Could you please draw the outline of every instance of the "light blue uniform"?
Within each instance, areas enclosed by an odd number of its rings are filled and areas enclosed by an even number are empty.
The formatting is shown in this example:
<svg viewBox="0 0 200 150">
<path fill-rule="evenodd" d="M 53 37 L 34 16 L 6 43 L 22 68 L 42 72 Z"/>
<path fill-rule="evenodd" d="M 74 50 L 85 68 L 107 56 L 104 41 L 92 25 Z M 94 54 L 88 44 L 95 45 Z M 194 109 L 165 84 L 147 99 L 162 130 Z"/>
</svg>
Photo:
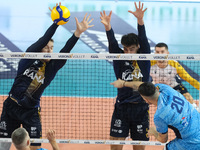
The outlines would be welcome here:
<svg viewBox="0 0 200 150">
<path fill-rule="evenodd" d="M 198 111 L 186 100 L 184 96 L 167 85 L 163 84 L 154 84 L 159 88 L 160 94 L 158 99 L 158 103 L 156 112 L 154 116 L 154 122 L 156 126 L 157 131 L 164 134 L 168 132 L 168 127 L 170 126 L 175 129 L 175 132 L 178 137 L 167 144 L 167 150 L 200 150 L 200 115 Z"/>
<path fill-rule="evenodd" d="M 41 148 L 39 149 L 36 150 L 46 150 L 48 149 Z"/>
</svg>

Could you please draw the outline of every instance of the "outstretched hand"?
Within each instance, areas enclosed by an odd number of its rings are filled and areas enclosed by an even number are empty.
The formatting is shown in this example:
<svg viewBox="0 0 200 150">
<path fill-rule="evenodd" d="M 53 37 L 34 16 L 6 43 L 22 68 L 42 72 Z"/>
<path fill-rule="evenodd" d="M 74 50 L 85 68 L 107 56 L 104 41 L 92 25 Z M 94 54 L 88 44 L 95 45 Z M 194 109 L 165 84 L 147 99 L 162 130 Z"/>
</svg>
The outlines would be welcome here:
<svg viewBox="0 0 200 150">
<path fill-rule="evenodd" d="M 110 84 L 117 88 L 121 88 L 125 86 L 124 85 L 125 81 L 120 79 L 117 80 L 111 83 Z"/>
<path fill-rule="evenodd" d="M 111 28 L 110 20 L 111 20 L 112 11 L 110 11 L 109 15 L 106 15 L 105 11 L 99 13 L 101 14 L 100 20 L 101 18 L 101 23 L 104 24 L 106 31 L 109 31 Z"/>
<path fill-rule="evenodd" d="M 143 10 L 144 3 L 141 4 L 140 0 L 139 2 L 139 8 L 136 3 L 137 2 L 134 2 L 136 10 L 137 11 L 132 12 L 134 11 L 129 10 L 128 12 L 134 15 L 137 19 L 139 24 L 142 25 L 145 23 L 143 21 L 144 13 L 147 9 L 147 8 Z"/>
<path fill-rule="evenodd" d="M 90 25 L 90 24 L 93 20 L 94 19 L 90 19 L 91 15 L 87 16 L 87 13 L 86 13 L 82 21 L 83 22 L 79 22 L 77 17 L 75 17 L 77 29 L 76 28 L 75 35 L 76 37 L 80 37 L 81 33 L 82 33 L 88 29 L 89 28 L 93 27 L 95 25 Z"/>
<path fill-rule="evenodd" d="M 46 134 L 47 139 L 51 142 L 51 141 L 55 141 L 55 131 L 50 129 L 49 129 Z"/>
<path fill-rule="evenodd" d="M 51 11 L 56 7 L 58 6 L 58 3 L 55 4 L 57 5 L 52 8 L 52 10 L 49 6 L 49 10 Z M 61 2 L 59 2 L 59 6 L 61 6 Z"/>
</svg>

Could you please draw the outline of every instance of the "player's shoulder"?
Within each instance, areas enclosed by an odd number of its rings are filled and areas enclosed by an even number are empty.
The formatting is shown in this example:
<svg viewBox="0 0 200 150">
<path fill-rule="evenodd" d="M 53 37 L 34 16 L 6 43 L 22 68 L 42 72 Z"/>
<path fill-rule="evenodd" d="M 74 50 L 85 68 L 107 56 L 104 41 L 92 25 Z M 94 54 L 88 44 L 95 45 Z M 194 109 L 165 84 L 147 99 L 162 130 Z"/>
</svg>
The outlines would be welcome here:
<svg viewBox="0 0 200 150">
<path fill-rule="evenodd" d="M 176 68 L 179 67 L 181 67 L 180 63 L 178 61 L 174 60 L 169 60 L 168 62 L 168 66 L 169 65 Z"/>
</svg>

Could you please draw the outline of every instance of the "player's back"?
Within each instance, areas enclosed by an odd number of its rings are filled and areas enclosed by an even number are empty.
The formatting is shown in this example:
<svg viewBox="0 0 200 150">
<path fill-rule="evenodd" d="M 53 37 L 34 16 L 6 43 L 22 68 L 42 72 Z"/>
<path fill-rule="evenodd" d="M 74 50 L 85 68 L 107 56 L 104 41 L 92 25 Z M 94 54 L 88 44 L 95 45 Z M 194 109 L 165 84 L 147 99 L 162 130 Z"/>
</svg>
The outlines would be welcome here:
<svg viewBox="0 0 200 150">
<path fill-rule="evenodd" d="M 200 126 L 199 128 L 200 120 L 200 115 L 196 109 L 187 101 L 183 95 L 176 91 L 172 88 L 164 84 L 156 84 L 156 86 L 158 86 L 160 93 L 158 100 L 158 104 L 156 114 L 155 112 L 154 120 L 157 118 L 161 119 L 167 123 L 165 124 L 172 126 L 177 129 L 181 135 L 182 138 L 184 138 L 188 137 L 197 132 L 200 132 Z"/>
</svg>

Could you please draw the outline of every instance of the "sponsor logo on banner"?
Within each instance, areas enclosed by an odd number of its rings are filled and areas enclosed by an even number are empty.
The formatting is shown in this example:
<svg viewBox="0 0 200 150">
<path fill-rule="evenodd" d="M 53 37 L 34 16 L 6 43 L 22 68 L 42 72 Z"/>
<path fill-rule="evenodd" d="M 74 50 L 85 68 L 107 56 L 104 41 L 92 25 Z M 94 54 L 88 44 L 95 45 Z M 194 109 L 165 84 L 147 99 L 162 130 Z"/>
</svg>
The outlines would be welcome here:
<svg viewBox="0 0 200 150">
<path fill-rule="evenodd" d="M 59 141 L 59 143 L 69 143 L 71 141 L 67 140 L 69 141 L 63 140 L 65 141 Z"/>
<path fill-rule="evenodd" d="M 51 55 L 49 54 L 44 54 L 43 57 L 46 58 L 51 58 Z"/>
<path fill-rule="evenodd" d="M 20 57 L 24 57 L 24 54 L 10 54 L 10 57 L 17 57 L 15 58 Z"/>
<path fill-rule="evenodd" d="M 105 142 L 103 141 L 96 141 L 95 144 L 105 144 Z"/>
<path fill-rule="evenodd" d="M 175 60 L 180 59 L 180 56 L 168 56 L 168 59 L 174 59 Z"/>
<path fill-rule="evenodd" d="M 195 59 L 194 56 L 187 56 L 186 59 Z"/>
<path fill-rule="evenodd" d="M 73 54 L 73 58 L 85 58 L 85 55 L 83 54 L 77 55 L 79 54 L 75 54 L 74 56 Z"/>
<path fill-rule="evenodd" d="M 128 55 L 127 56 L 123 55 L 120 55 L 119 58 L 125 59 L 129 60 L 132 59 L 132 56 Z"/>
<path fill-rule="evenodd" d="M 24 57 L 29 58 L 37 58 L 37 54 L 25 54 Z"/>
<path fill-rule="evenodd" d="M 140 142 L 132 142 L 129 144 L 134 145 L 140 145 Z"/>
<path fill-rule="evenodd" d="M 148 58 L 144 55 L 139 56 L 140 59 L 144 59 Z"/>
<path fill-rule="evenodd" d="M 115 59 L 118 58 L 116 59 L 120 58 L 121 55 L 113 56 L 109 56 L 109 55 L 105 57 L 108 59 Z"/>
<path fill-rule="evenodd" d="M 63 54 L 62 55 L 58 55 L 58 58 L 72 58 L 73 56 L 73 54 L 67 54 L 69 55 L 65 54 L 67 55 Z"/>
<path fill-rule="evenodd" d="M 167 56 L 153 56 L 154 59 L 167 59 L 169 57 Z"/>
<path fill-rule="evenodd" d="M 84 141 L 84 144 L 90 144 L 90 141 Z"/>
<path fill-rule="evenodd" d="M 161 145 L 161 143 L 155 143 L 155 145 Z"/>
<path fill-rule="evenodd" d="M 99 58 L 98 55 L 91 55 L 91 58 Z"/>
<path fill-rule="evenodd" d="M 119 144 L 123 145 L 127 144 L 125 142 L 120 142 Z"/>
<path fill-rule="evenodd" d="M 80 143 L 78 140 L 74 141 L 75 140 L 71 140 L 70 142 L 69 140 L 69 143 L 78 144 Z"/>
</svg>

